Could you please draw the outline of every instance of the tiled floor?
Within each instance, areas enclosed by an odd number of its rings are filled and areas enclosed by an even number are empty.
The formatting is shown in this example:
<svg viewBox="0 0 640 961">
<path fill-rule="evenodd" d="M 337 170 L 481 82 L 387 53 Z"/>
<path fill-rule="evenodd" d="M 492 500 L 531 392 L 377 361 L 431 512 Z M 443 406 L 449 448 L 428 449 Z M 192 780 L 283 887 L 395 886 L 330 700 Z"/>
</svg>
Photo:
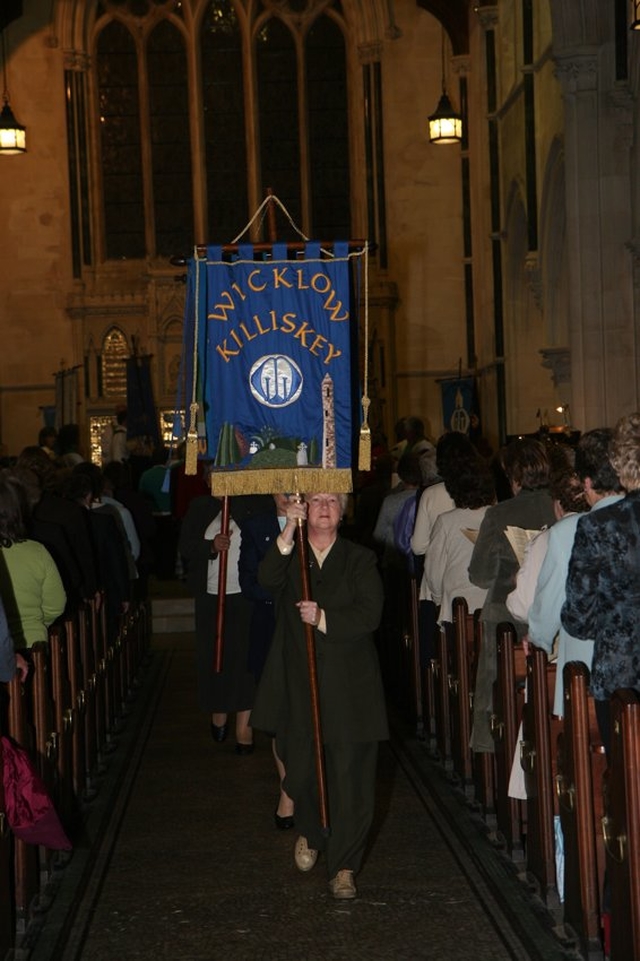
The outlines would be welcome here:
<svg viewBox="0 0 640 961">
<path fill-rule="evenodd" d="M 381 749 L 377 822 L 370 852 L 358 880 L 359 899 L 338 903 L 329 897 L 322 859 L 308 876 L 296 871 L 292 855 L 295 832 L 276 831 L 273 820 L 277 783 L 268 740 L 260 735 L 253 756 L 236 757 L 232 740 L 214 745 L 209 733 L 208 719 L 198 712 L 194 699 L 192 634 L 163 634 L 154 638 L 154 655 L 114 753 L 108 757 L 99 795 L 87 811 L 86 832 L 61 877 L 53 907 L 46 914 L 31 954 L 32 961 L 160 961 L 173 958 L 182 961 L 406 961 L 496 961 L 533 958 L 548 961 L 574 956 L 562 949 L 535 914 L 526 894 L 436 771 L 418 742 Z"/>
</svg>

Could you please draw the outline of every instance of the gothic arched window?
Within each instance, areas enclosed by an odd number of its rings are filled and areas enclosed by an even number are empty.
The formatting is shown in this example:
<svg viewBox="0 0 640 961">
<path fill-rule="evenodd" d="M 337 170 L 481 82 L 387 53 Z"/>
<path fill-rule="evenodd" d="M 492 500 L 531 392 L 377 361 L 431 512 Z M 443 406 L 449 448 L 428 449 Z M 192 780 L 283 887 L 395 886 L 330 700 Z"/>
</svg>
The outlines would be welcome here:
<svg viewBox="0 0 640 961">
<path fill-rule="evenodd" d="M 96 83 L 99 105 L 103 256 L 108 259 L 160 257 L 189 253 L 194 243 L 229 242 L 244 227 L 269 187 L 281 199 L 298 227 L 315 239 L 347 238 L 350 234 L 350 180 L 347 93 L 347 60 L 344 17 L 339 0 L 193 0 L 187 8 L 174 0 L 100 0 L 96 25 Z M 294 229 L 284 225 L 280 239 L 290 239 Z"/>
<path fill-rule="evenodd" d="M 104 337 L 101 354 L 101 375 L 102 395 L 106 397 L 125 397 L 127 392 L 126 385 L 126 362 L 130 353 L 126 337 L 118 327 L 111 327 Z"/>
</svg>

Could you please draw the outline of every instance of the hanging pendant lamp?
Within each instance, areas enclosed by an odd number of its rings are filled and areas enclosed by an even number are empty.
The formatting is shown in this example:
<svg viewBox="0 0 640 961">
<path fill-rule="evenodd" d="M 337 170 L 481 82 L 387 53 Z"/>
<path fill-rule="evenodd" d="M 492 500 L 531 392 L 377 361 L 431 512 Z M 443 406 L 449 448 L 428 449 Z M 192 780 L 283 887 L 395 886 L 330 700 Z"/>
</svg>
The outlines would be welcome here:
<svg viewBox="0 0 640 961">
<path fill-rule="evenodd" d="M 441 75 L 442 93 L 435 112 L 428 117 L 429 125 L 429 138 L 431 143 L 438 144 L 460 143 L 462 139 L 462 116 L 456 112 L 446 91 L 445 72 L 444 27 L 442 29 L 441 62 Z"/>
<path fill-rule="evenodd" d="M 16 119 L 10 106 L 7 79 L 7 61 L 6 56 L 5 33 L 3 29 L 2 34 L 3 78 L 3 106 L 0 112 L 0 155 L 14 155 L 26 152 L 26 129 Z"/>
</svg>

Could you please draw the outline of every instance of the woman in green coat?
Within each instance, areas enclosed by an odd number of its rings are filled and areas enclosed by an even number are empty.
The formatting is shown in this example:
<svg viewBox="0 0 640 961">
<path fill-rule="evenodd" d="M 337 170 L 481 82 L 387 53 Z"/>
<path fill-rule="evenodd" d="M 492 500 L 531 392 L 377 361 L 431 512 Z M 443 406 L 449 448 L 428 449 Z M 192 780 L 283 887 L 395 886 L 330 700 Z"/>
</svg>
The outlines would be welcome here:
<svg viewBox="0 0 640 961">
<path fill-rule="evenodd" d="M 276 599 L 276 630 L 252 713 L 251 724 L 275 734 L 277 750 L 286 767 L 285 791 L 295 801 L 296 825 L 302 831 L 295 844 L 295 864 L 305 872 L 315 865 L 320 850 L 325 854 L 331 893 L 340 900 L 356 897 L 354 876 L 359 870 L 373 817 L 378 742 L 388 737 L 384 699 L 374 635 L 381 617 L 383 594 L 374 552 L 338 537 L 338 529 L 346 504 L 346 495 L 312 494 L 303 502 L 288 501 L 285 527 L 261 563 L 258 580 Z M 326 838 L 320 824 L 305 628 L 306 623 L 314 628 L 320 711 L 324 750 L 330 831 Z M 297 547 L 294 540 L 300 519 L 308 522 L 310 600 L 302 600 L 302 581 Z"/>
</svg>

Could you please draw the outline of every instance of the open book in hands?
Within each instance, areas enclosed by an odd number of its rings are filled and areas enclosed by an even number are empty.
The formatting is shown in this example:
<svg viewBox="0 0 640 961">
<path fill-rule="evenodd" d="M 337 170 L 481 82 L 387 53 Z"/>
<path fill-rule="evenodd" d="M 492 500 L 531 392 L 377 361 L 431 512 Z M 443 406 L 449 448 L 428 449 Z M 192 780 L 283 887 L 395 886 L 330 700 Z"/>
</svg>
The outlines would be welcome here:
<svg viewBox="0 0 640 961">
<path fill-rule="evenodd" d="M 527 544 L 539 533 L 539 530 L 530 530 L 511 525 L 507 525 L 505 532 L 507 538 L 512 548 L 520 566 L 522 565 Z"/>
</svg>

